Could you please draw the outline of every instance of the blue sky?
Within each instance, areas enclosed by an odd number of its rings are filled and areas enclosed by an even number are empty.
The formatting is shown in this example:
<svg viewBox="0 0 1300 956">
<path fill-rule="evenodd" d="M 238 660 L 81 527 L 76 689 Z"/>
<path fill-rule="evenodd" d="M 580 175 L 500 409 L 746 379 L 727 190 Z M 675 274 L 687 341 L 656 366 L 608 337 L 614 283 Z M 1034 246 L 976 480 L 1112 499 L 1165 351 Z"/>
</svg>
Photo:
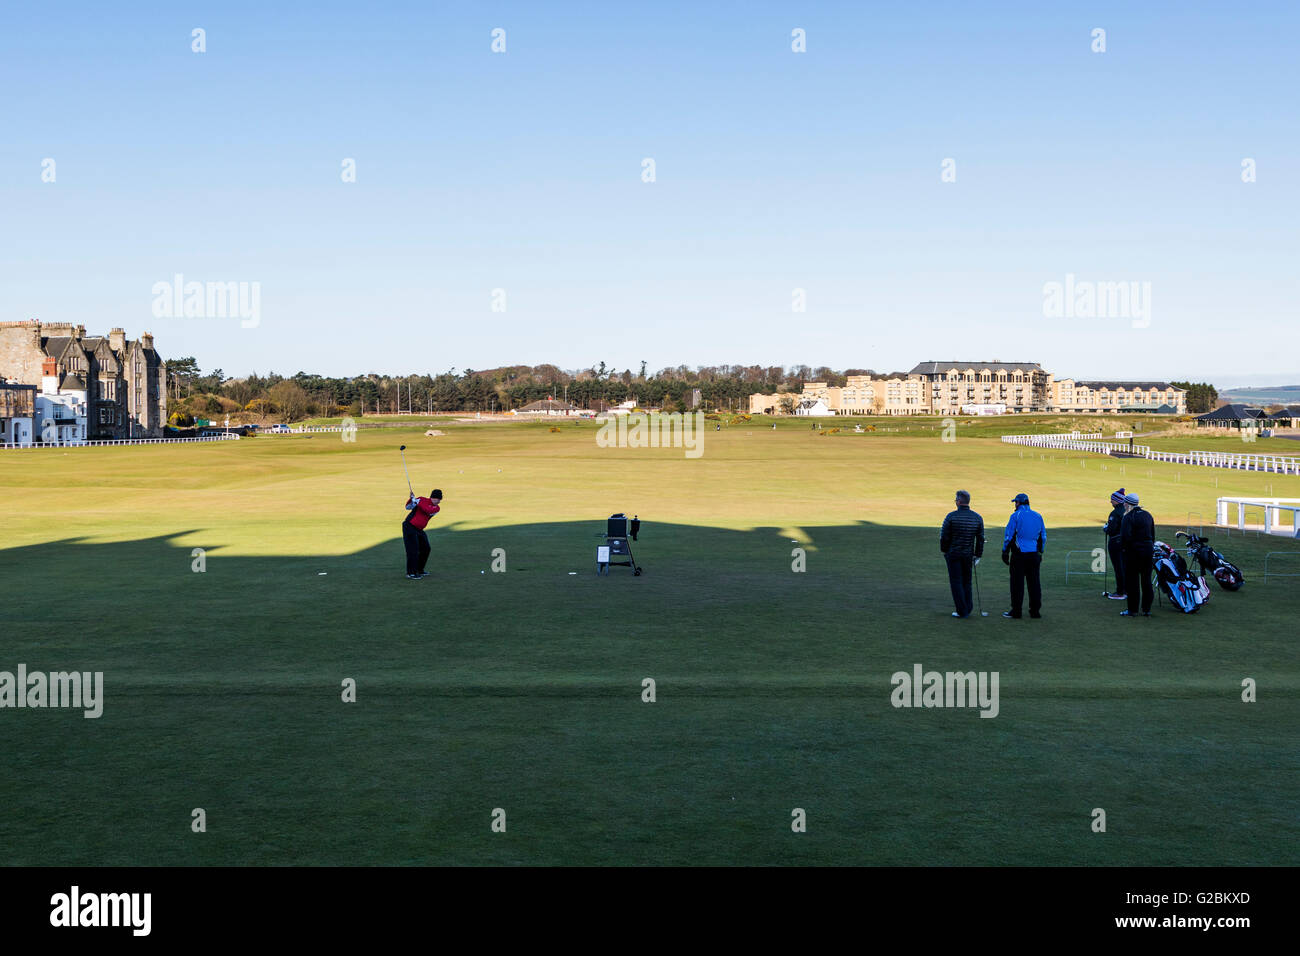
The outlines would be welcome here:
<svg viewBox="0 0 1300 956">
<path fill-rule="evenodd" d="M 334 374 L 447 370 L 549 362 L 565 367 L 742 363 L 902 369 L 929 358 L 1036 360 L 1058 375 L 1211 379 L 1221 384 L 1300 381 L 1298 4 L 1096 3 L 763 4 L 423 3 L 289 5 L 230 2 L 6 5 L 0 15 L 0 71 L 7 93 L 0 115 L 0 320 L 38 319 L 153 332 L 165 356 L 195 354 L 204 368 Z M 154 317 L 152 286 L 180 273 L 193 282 L 260 282 L 260 318 L 252 329 L 235 317 Z M 1045 317 L 1043 284 L 1075 280 L 1150 282 L 1150 319 Z M 491 30 L 505 28 L 507 53 L 491 53 Z M 793 28 L 806 30 L 807 53 L 791 52 Z M 194 27 L 206 30 L 206 53 L 190 51 Z M 1256 160 L 1257 182 L 1241 182 L 1241 161 Z M 341 182 L 343 159 L 356 159 L 356 183 Z M 793 289 L 806 289 L 807 312 L 792 312 Z M 956 182 L 940 182 L 943 159 L 956 161 Z M 644 157 L 656 160 L 656 182 L 641 182 Z M 1095 27 L 1106 29 L 1106 53 L 1091 51 Z M 492 312 L 492 289 L 505 289 L 506 312 Z M 55 159 L 56 181 L 41 182 L 43 159 Z"/>
</svg>

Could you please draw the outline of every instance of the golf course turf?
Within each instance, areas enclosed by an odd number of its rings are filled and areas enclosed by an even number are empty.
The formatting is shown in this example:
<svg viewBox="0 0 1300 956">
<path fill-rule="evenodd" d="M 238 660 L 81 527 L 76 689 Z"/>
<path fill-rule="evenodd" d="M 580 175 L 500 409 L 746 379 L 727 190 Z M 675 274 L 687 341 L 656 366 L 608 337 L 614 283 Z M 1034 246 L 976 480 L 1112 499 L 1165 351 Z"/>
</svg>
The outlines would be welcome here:
<svg viewBox="0 0 1300 956">
<path fill-rule="evenodd" d="M 0 840 L 6 864 L 823 864 L 1272 865 L 1300 863 L 1300 664 L 1296 578 L 1262 578 L 1266 552 L 1300 550 L 1300 541 L 1212 529 L 1217 495 L 1300 497 L 1300 478 L 1048 452 L 1000 443 L 998 434 L 1048 429 L 1050 419 L 959 426 L 949 442 L 937 422 L 876 421 L 879 431 L 820 433 L 802 421 L 755 420 L 705 429 L 701 458 L 676 449 L 598 448 L 594 422 L 461 424 L 360 430 L 181 445 L 0 451 L 1 670 L 103 671 L 104 711 L 97 720 L 70 709 L 0 709 Z M 1156 605 L 1149 619 L 1120 619 L 1107 574 L 1065 577 L 1066 552 L 1098 548 L 1111 490 L 1138 491 L 1165 541 L 1192 519 L 1248 578 L 1241 593 L 1214 591 L 1208 607 L 1189 617 Z M 1012 496 L 1023 490 L 1047 522 L 1043 620 L 1006 621 L 1007 572 L 997 558 Z M 969 489 L 990 537 L 979 575 L 984 617 L 954 620 L 937 531 L 957 488 Z M 894 708 L 891 674 L 924 670 L 999 672 L 999 714 L 983 720 L 976 708 Z M 443 509 L 430 523 L 430 578 L 406 580 L 399 526 L 408 489 L 397 447 L 402 442 L 417 495 L 444 489 Z M 646 573 L 594 573 L 605 517 L 618 511 L 642 518 L 635 554 Z M 807 832 L 791 831 L 793 809 L 806 811 Z M 1245 679 L 1256 681 L 1258 702 L 1242 702 Z M 356 680 L 356 703 L 341 700 L 344 680 Z M 1071 571 L 1091 569 L 1086 553 L 1070 556 Z M 206 812 L 206 832 L 192 832 L 194 809 Z M 1094 808 L 1105 810 L 1106 832 L 1093 832 Z M 494 809 L 505 810 L 506 832 L 492 831 Z"/>
</svg>

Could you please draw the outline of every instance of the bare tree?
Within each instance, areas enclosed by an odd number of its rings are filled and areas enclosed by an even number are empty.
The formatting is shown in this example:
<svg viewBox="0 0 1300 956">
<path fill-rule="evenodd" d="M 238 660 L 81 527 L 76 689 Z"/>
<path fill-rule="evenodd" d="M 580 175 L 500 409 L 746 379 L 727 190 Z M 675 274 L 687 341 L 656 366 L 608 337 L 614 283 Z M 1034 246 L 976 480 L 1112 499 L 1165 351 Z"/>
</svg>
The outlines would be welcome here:
<svg viewBox="0 0 1300 956">
<path fill-rule="evenodd" d="M 300 419 L 305 416 L 309 401 L 309 397 L 305 390 L 295 382 L 284 380 L 273 386 L 268 393 L 269 398 L 286 419 L 291 421 Z"/>
</svg>

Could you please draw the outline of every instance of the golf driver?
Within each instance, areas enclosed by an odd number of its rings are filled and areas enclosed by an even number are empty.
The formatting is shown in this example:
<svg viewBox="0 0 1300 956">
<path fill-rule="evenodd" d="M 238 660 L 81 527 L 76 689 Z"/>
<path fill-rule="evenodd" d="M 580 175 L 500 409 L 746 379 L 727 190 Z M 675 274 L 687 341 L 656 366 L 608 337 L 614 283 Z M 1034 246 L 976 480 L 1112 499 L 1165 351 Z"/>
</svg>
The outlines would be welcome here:
<svg viewBox="0 0 1300 956">
<path fill-rule="evenodd" d="M 975 586 L 980 613 L 983 618 L 988 616 L 987 612 L 984 612 L 982 606 L 982 596 L 980 592 L 978 576 L 978 563 L 974 563 L 974 568 Z"/>
<path fill-rule="evenodd" d="M 408 482 L 408 488 L 410 491 L 411 497 L 414 497 L 413 487 L 409 477 L 409 470 L 405 461 L 404 452 L 406 447 L 403 443 L 399 448 L 401 455 L 404 469 Z"/>
</svg>

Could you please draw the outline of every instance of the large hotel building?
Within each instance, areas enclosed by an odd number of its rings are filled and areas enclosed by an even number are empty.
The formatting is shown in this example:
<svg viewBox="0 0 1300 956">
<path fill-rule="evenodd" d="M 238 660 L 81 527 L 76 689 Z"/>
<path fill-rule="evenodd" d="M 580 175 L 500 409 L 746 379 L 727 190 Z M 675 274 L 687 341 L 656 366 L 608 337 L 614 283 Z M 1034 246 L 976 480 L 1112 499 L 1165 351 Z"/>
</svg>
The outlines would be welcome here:
<svg viewBox="0 0 1300 956">
<path fill-rule="evenodd" d="M 778 413 L 789 407 L 802 414 L 882 415 L 954 415 L 973 412 L 1148 413 L 1186 414 L 1186 391 L 1167 382 L 1086 381 L 1067 378 L 1057 380 L 1037 363 L 986 361 L 921 362 L 909 372 L 883 376 L 862 375 L 848 376 L 844 386 L 838 387 L 822 382 L 805 383 L 801 393 L 792 393 L 784 403 L 782 394 L 750 395 L 750 413 Z"/>
</svg>

